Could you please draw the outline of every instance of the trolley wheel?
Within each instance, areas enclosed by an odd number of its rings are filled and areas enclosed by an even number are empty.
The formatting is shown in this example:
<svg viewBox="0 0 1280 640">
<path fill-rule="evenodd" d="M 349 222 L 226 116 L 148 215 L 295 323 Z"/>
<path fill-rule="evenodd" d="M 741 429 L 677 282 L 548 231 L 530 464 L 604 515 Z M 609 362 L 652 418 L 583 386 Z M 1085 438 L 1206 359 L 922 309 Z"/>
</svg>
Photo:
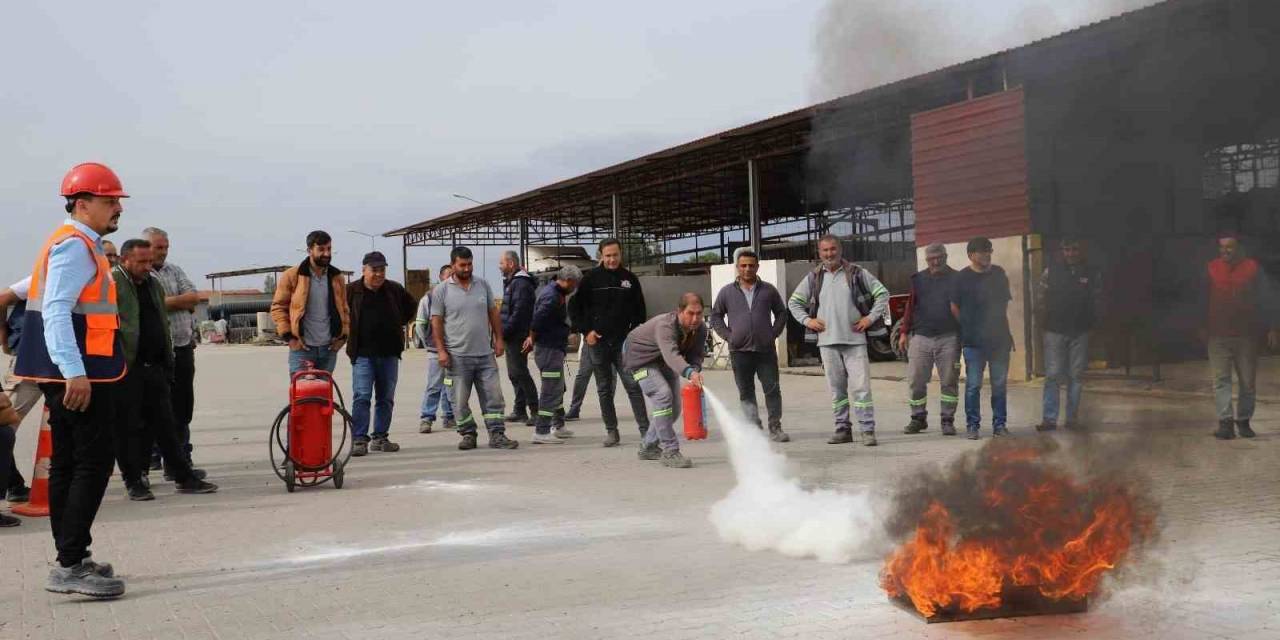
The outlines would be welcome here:
<svg viewBox="0 0 1280 640">
<path fill-rule="evenodd" d="M 296 475 L 294 466 L 292 461 L 286 461 L 285 466 L 285 477 L 284 477 L 286 488 L 289 493 L 293 493 L 296 488 Z"/>
<path fill-rule="evenodd" d="M 342 489 L 344 482 L 344 465 L 340 461 L 336 461 L 333 463 L 334 467 L 332 473 L 332 479 L 335 489 Z"/>
</svg>

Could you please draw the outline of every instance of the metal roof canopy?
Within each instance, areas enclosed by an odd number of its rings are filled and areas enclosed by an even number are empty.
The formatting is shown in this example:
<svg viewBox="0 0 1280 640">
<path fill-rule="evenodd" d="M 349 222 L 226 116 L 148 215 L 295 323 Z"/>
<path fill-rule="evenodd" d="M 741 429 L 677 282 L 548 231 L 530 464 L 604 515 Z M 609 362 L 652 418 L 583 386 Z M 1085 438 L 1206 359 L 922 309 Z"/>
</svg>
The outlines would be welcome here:
<svg viewBox="0 0 1280 640">
<path fill-rule="evenodd" d="M 205 275 L 206 279 L 214 280 L 240 276 L 276 273 L 282 272 L 292 267 L 281 265 L 279 266 L 251 268 L 247 269 L 231 271 L 213 273 Z"/>
<path fill-rule="evenodd" d="M 757 227 L 805 221 L 835 213 L 875 201 L 823 202 L 824 196 L 815 197 L 805 179 L 807 152 L 856 140 L 885 139 L 910 130 L 910 115 L 1020 85 L 1032 71 L 1024 56 L 1088 57 L 1080 37 L 1121 40 L 1179 11 L 1204 7 L 1204 0 L 1169 0 L 1025 45 L 753 123 L 490 203 L 452 213 L 384 233 L 384 237 L 403 236 L 404 246 L 571 244 L 593 242 L 611 235 L 665 241 L 733 230 L 750 230 L 754 216 Z M 771 240 L 755 232 L 752 243 Z M 1077 45 L 1069 55 L 1063 49 L 1067 42 Z M 886 202 L 910 193 L 877 198 Z"/>
</svg>

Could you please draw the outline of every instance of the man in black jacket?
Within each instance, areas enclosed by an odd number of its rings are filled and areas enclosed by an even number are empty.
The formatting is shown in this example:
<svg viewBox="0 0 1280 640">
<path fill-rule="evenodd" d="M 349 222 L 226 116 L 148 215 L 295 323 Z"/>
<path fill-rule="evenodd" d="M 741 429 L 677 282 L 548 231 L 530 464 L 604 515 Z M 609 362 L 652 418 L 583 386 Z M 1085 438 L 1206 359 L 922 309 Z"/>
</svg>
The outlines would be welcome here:
<svg viewBox="0 0 1280 640">
<path fill-rule="evenodd" d="M 405 345 L 404 327 L 413 320 L 417 304 L 400 283 L 386 279 L 386 258 L 381 252 L 374 251 L 363 256 L 363 277 L 346 288 L 347 300 L 350 311 L 350 338 L 346 346 L 346 352 L 352 362 L 353 391 L 354 403 L 352 414 L 353 456 L 364 456 L 370 451 L 396 452 L 400 446 L 388 439 L 398 375 L 399 361 Z M 370 409 L 375 391 L 377 396 L 372 441 L 369 435 Z"/>
<path fill-rule="evenodd" d="M 638 278 L 622 266 L 622 244 L 617 238 L 607 238 L 599 243 L 599 265 L 586 273 L 577 293 L 571 300 L 571 314 L 575 331 L 582 334 L 590 349 L 602 414 L 607 432 L 604 447 L 619 445 L 618 419 L 614 405 L 615 375 L 619 376 L 630 402 L 642 436 L 648 430 L 649 421 L 642 392 L 638 384 L 622 367 L 622 346 L 629 332 L 643 323 L 647 317 L 644 298 Z"/>
<path fill-rule="evenodd" d="M 512 413 L 504 417 L 506 422 L 523 422 L 532 426 L 538 410 L 538 391 L 529 371 L 528 353 L 518 348 L 529 335 L 535 302 L 536 280 L 522 268 L 519 254 L 514 251 L 505 251 L 500 259 L 499 267 L 504 279 L 504 291 L 500 312 L 504 341 L 513 347 L 505 352 L 508 377 L 512 384 L 515 398 Z"/>
</svg>

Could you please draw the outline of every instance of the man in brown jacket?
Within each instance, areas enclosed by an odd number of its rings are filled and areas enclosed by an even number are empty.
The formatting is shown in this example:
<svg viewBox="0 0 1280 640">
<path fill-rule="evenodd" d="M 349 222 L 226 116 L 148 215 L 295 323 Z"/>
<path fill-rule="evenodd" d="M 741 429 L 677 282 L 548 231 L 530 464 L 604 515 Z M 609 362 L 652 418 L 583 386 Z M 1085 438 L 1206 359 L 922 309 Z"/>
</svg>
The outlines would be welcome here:
<svg viewBox="0 0 1280 640">
<path fill-rule="evenodd" d="M 350 324 L 345 282 L 341 271 L 330 265 L 332 253 L 331 236 L 324 231 L 318 230 L 307 234 L 307 246 L 308 258 L 298 266 L 285 271 L 279 279 L 271 308 L 271 313 L 279 336 L 287 340 L 290 348 L 289 359 L 290 373 L 312 367 L 332 372 L 336 364 L 337 355 L 347 341 Z"/>
</svg>

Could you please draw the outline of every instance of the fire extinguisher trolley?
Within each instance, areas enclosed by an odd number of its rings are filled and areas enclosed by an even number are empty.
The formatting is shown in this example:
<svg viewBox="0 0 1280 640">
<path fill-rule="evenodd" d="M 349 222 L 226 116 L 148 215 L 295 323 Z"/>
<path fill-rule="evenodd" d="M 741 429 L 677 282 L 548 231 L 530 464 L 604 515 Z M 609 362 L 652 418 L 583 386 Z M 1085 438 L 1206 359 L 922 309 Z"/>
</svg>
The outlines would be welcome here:
<svg viewBox="0 0 1280 640">
<path fill-rule="evenodd" d="M 292 374 L 289 390 L 289 403 L 279 413 L 272 426 L 269 445 L 271 463 L 276 475 L 285 483 L 287 491 L 293 493 L 298 486 L 307 487 L 317 486 L 331 480 L 335 488 L 342 489 L 344 478 L 344 467 L 350 456 L 350 433 L 351 418 L 345 408 L 341 393 L 330 373 L 308 364 L 308 368 Z M 342 436 L 339 445 L 334 448 L 333 419 L 336 413 L 342 420 Z"/>
</svg>

